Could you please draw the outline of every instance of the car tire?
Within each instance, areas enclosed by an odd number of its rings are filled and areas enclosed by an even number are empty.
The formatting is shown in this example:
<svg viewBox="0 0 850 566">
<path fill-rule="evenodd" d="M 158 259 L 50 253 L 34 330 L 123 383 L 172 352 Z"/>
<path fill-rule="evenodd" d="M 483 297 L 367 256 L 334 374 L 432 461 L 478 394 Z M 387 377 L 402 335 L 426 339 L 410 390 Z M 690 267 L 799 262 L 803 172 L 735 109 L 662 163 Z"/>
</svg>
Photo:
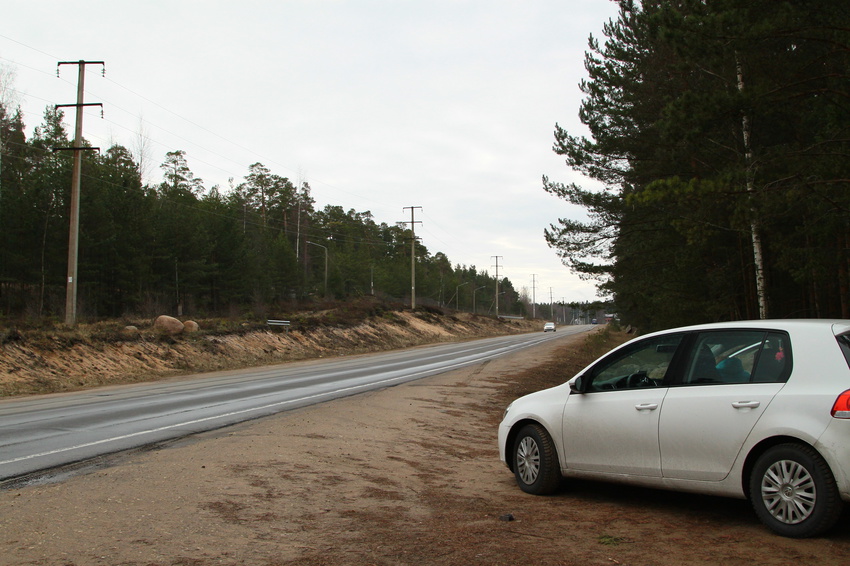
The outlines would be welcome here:
<svg viewBox="0 0 850 566">
<path fill-rule="evenodd" d="M 512 455 L 513 459 L 513 468 L 518 485 L 525 492 L 536 495 L 544 495 L 553 493 L 557 490 L 562 479 L 554 443 L 545 428 L 537 424 L 528 424 L 521 429 L 515 439 Z"/>
<path fill-rule="evenodd" d="M 834 477 L 828 465 L 818 452 L 808 445 L 789 443 L 772 447 L 759 457 L 754 466 L 749 479 L 749 497 L 756 514 L 765 525 L 778 534 L 788 537 L 801 538 L 816 536 L 830 529 L 839 520 L 843 507 Z"/>
</svg>

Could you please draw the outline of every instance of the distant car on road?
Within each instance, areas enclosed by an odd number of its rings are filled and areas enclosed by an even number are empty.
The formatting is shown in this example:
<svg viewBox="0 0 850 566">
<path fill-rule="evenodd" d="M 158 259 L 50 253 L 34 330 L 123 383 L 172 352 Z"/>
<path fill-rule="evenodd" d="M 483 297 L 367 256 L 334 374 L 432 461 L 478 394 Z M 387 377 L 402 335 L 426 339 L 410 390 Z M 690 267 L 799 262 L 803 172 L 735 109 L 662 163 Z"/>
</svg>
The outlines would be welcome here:
<svg viewBox="0 0 850 566">
<path fill-rule="evenodd" d="M 553 322 L 546 322 L 544 325 L 543 331 L 546 332 L 550 331 L 555 332 L 556 330 L 555 323 Z"/>
<path fill-rule="evenodd" d="M 624 482 L 636 485 L 749 499 L 760 521 L 778 534 L 791 537 L 817 536 L 839 520 L 844 502 L 850 502 L 850 354 L 850 320 L 765 320 L 702 325 L 668 330 L 639 337 L 607 353 L 564 384 L 517 399 L 506 410 L 498 431 L 500 456 L 514 474 L 520 489 L 535 495 L 554 492 L 564 477 Z"/>
</svg>

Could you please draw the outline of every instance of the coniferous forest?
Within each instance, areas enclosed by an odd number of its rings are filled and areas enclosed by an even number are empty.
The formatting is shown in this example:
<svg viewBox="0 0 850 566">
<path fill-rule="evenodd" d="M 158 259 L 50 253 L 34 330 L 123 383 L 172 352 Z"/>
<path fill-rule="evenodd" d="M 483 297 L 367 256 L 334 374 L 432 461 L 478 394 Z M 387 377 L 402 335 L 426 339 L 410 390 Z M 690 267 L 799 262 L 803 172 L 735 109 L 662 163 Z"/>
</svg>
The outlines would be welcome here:
<svg viewBox="0 0 850 566">
<path fill-rule="evenodd" d="M 618 0 L 620 17 L 604 26 L 604 41 L 591 37 L 585 61 L 588 77 L 580 86 L 585 96 L 579 113 L 590 134 L 576 135 L 556 126 L 554 150 L 572 167 L 605 186 L 601 191 L 544 180 L 544 189 L 588 210 L 589 221 L 559 220 L 550 225 L 545 237 L 570 266 L 585 277 L 598 279 L 601 289 L 613 298 L 621 321 L 648 329 L 711 321 L 759 318 L 850 317 L 850 87 L 850 4 L 827 0 Z"/>
<path fill-rule="evenodd" d="M 544 180 L 543 189 L 587 210 L 587 220 L 555 219 L 542 235 L 575 273 L 598 282 L 599 291 L 622 322 L 647 330 L 708 321 L 784 317 L 850 317 L 850 4 L 828 0 L 616 0 L 620 14 L 603 28 L 604 39 L 590 37 L 579 117 L 589 133 L 577 134 L 555 124 L 554 149 L 570 168 L 595 181 L 593 187 Z M 169 152 L 161 163 L 162 183 L 143 184 L 139 157 L 120 145 L 98 152 L 84 151 L 81 199 L 78 313 L 88 319 L 184 313 L 193 316 L 260 316 L 325 298 L 345 300 L 364 295 L 410 300 L 411 231 L 402 224 L 378 223 L 370 213 L 327 206 L 317 211 L 307 183 L 297 185 L 256 162 L 229 187 L 207 187 L 193 174 L 183 150 Z M 0 107 L 0 317 L 35 319 L 60 318 L 64 310 L 72 155 L 52 148 L 70 145 L 61 111 L 50 108 L 28 139 L 19 109 Z M 492 314 L 497 281 L 486 272 L 457 264 L 416 242 L 417 301 Z M 502 279 L 501 313 L 528 314 L 530 301 Z"/>
<path fill-rule="evenodd" d="M 327 299 L 344 300 L 367 295 L 409 303 L 411 291 L 411 231 L 400 224 L 378 223 L 371 214 L 329 205 L 316 211 L 308 183 L 297 186 L 259 163 L 252 164 L 241 181 L 228 188 L 207 187 L 192 173 L 184 151 L 168 152 L 161 166 L 162 182 L 154 186 L 142 184 L 139 162 L 127 148 L 116 145 L 101 152 L 83 151 L 79 236 L 78 315 L 81 320 L 173 314 L 197 317 L 260 317 L 293 310 Z M 73 152 L 52 149 L 71 146 L 61 110 L 48 109 L 28 140 L 20 111 L 0 106 L 0 279 L 0 316 L 12 319 L 61 320 L 65 309 L 71 183 Z M 492 315 L 497 281 L 485 271 L 478 272 L 474 266 L 453 266 L 443 253 L 432 254 L 420 242 L 416 242 L 416 304 L 449 306 Z M 525 308 L 509 280 L 499 280 L 501 313 L 520 314 Z"/>
</svg>

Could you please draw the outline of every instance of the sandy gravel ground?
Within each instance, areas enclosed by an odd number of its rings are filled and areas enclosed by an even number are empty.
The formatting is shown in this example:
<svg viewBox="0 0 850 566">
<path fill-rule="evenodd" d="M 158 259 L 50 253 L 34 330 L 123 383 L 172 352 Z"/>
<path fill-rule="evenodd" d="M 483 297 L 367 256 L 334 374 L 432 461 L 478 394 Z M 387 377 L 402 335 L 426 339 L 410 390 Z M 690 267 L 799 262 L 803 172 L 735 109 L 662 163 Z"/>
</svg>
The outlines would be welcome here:
<svg viewBox="0 0 850 566">
<path fill-rule="evenodd" d="M 773 536 L 760 525 L 745 502 L 583 482 L 569 483 L 559 495 L 543 498 L 523 494 L 498 458 L 495 429 L 507 400 L 519 390 L 535 388 L 582 341 L 581 337 L 558 339 L 507 358 L 393 388 L 297 410 L 120 458 L 107 468 L 91 470 L 55 484 L 23 487 L 0 492 L 0 565 L 59 565 L 196 566 L 219 565 L 565 565 L 772 565 L 847 564 L 850 547 L 850 521 L 845 520 L 826 538 L 800 541 Z"/>
</svg>

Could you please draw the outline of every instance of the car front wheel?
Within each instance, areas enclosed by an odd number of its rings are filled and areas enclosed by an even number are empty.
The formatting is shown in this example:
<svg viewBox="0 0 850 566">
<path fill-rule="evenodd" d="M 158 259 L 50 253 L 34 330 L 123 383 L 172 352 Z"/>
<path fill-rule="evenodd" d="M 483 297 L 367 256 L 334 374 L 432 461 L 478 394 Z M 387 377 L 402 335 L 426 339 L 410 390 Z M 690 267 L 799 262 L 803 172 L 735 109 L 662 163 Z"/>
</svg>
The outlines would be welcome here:
<svg viewBox="0 0 850 566">
<path fill-rule="evenodd" d="M 537 424 L 528 424 L 521 429 L 516 438 L 513 451 L 513 468 L 518 485 L 525 492 L 537 495 L 543 495 L 555 492 L 559 486 L 561 479 L 560 471 L 556 453 L 552 439 L 544 428 Z"/>
<path fill-rule="evenodd" d="M 839 519 L 843 505 L 832 473 L 824 459 L 810 446 L 798 444 L 782 444 L 769 449 L 757 460 L 749 480 L 749 495 L 756 514 L 763 523 L 778 534 L 789 537 L 800 538 L 815 536 L 831 528 Z"/>
</svg>

